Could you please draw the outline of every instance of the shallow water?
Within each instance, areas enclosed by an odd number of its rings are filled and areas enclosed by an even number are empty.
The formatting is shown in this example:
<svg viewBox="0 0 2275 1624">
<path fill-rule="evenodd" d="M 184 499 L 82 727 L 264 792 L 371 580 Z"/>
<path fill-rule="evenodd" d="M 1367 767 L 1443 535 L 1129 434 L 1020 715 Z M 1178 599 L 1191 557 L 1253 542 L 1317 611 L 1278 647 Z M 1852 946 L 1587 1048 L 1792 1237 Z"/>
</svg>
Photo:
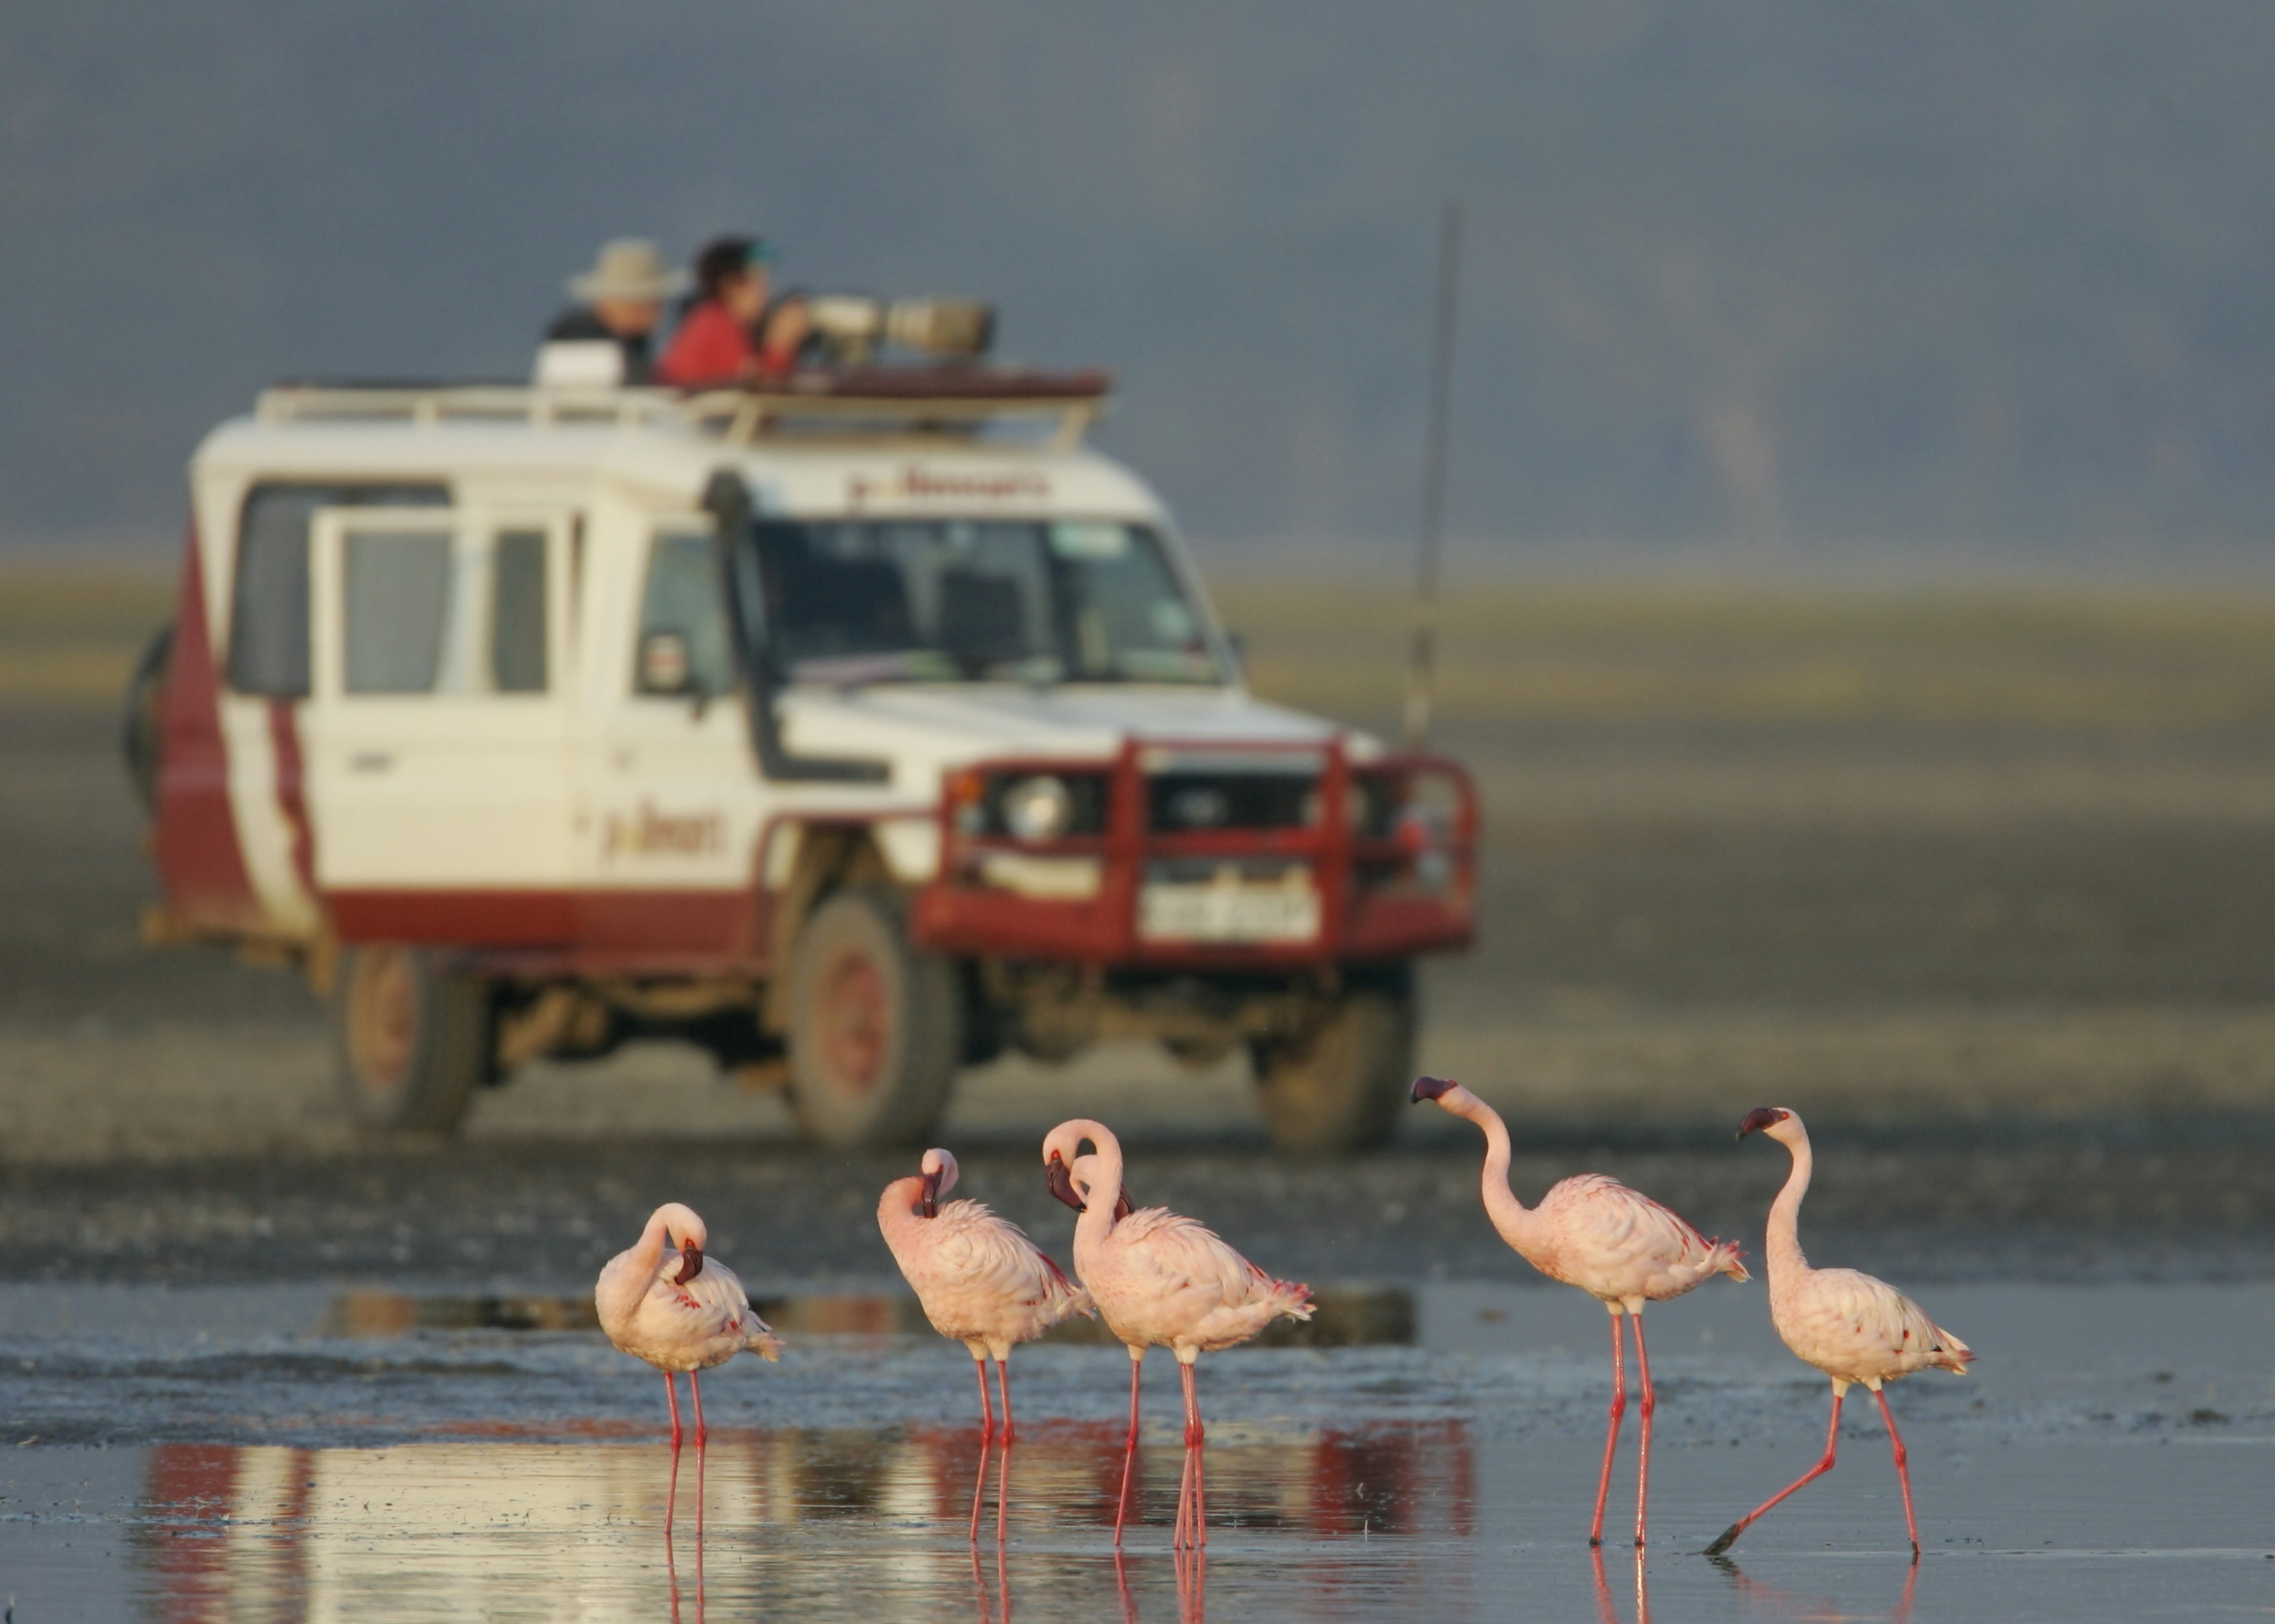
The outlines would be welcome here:
<svg viewBox="0 0 2275 1624">
<path fill-rule="evenodd" d="M 655 1379 L 583 1329 L 571 1293 L 428 1293 L 397 1285 L 335 1288 L 0 1288 L 0 1575 L 18 1619 L 613 1619 L 1072 1614 L 1143 1619 L 1413 1616 L 1637 1619 L 1638 1573 L 1615 1544 L 1599 1576 L 1583 1537 L 1602 1435 L 1605 1315 L 1575 1294 L 1533 1287 L 1448 1285 L 1349 1292 L 1349 1345 L 1243 1350 L 1202 1362 L 1212 1545 L 1198 1567 L 1174 1562 L 1167 1547 L 1180 1466 L 1174 1371 L 1151 1361 L 1138 1516 L 1118 1566 L 1109 1534 L 1121 1457 L 1123 1356 L 1082 1344 L 1024 1349 L 1014 1363 L 1022 1435 L 983 1485 L 969 1358 L 909 1328 L 904 1299 L 885 1292 L 771 1293 L 792 1348 L 781 1366 L 732 1366 L 706 1382 L 712 1442 L 672 1456 Z M 1660 1619 L 1875 1618 L 2125 1619 L 2275 1610 L 2275 1287 L 1942 1287 L 1929 1305 L 1984 1353 L 1973 1378 L 1921 1377 L 1892 1390 L 1909 1446 L 1927 1559 L 1911 1569 L 1883 1430 L 1868 1401 L 1848 1405 L 1839 1469 L 1753 1528 L 1722 1564 L 1696 1555 L 1719 1529 L 1808 1465 L 1821 1443 L 1826 1393 L 1769 1334 L 1758 1290 L 1714 1287 L 1650 1317 L 1659 1391 L 1646 1604 Z M 1632 1454 L 1622 1451 L 1609 1527 L 1632 1516 Z M 977 1561 L 967 1534 L 977 1488 L 983 1525 Z"/>
</svg>

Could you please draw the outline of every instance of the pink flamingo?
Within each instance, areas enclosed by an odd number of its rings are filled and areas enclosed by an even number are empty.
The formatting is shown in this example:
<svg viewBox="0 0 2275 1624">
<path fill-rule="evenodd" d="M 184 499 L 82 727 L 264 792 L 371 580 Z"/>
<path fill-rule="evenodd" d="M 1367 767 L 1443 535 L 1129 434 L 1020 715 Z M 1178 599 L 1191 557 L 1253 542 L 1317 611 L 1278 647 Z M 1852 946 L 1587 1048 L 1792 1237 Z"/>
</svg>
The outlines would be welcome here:
<svg viewBox="0 0 2275 1624">
<path fill-rule="evenodd" d="M 701 1218 L 683 1204 L 666 1203 L 652 1213 L 638 1243 L 607 1263 L 595 1283 L 594 1300 L 601 1325 L 615 1346 L 663 1372 L 676 1448 L 683 1437 L 673 1372 L 688 1372 L 699 1446 L 707 1440 L 697 1374 L 748 1349 L 774 1363 L 784 1344 L 753 1311 L 738 1278 L 724 1265 L 704 1258 L 707 1230 Z M 674 1232 L 681 1238 L 676 1254 L 670 1241 Z"/>
<path fill-rule="evenodd" d="M 1077 1273 L 1112 1333 L 1127 1346 L 1131 1362 L 1130 1416 L 1115 1527 L 1115 1545 L 1122 1539 L 1138 1436 L 1141 1363 L 1150 1346 L 1168 1346 L 1180 1363 L 1184 1398 L 1186 1459 L 1173 1545 L 1206 1545 L 1205 1477 L 1199 1454 L 1206 1437 L 1195 1387 L 1195 1363 L 1200 1353 L 1228 1348 L 1254 1338 L 1274 1318 L 1309 1319 L 1309 1287 L 1272 1279 L 1198 1222 L 1160 1209 L 1130 1210 L 1122 1191 L 1122 1152 L 1115 1134 L 1096 1121 L 1072 1118 L 1050 1130 L 1042 1145 L 1051 1193 L 1082 1212 L 1074 1235 Z M 1085 1139 L 1097 1146 L 1092 1156 L 1079 1153 Z"/>
<path fill-rule="evenodd" d="M 1740 1125 L 1739 1138 L 1759 1130 L 1788 1147 L 1792 1159 L 1792 1172 L 1771 1209 L 1765 1242 L 1772 1323 L 1791 1351 L 1831 1378 L 1833 1396 L 1825 1453 L 1815 1467 L 1726 1530 L 1708 1549 L 1708 1556 L 1724 1552 L 1749 1526 L 1785 1499 L 1833 1467 L 1841 1407 L 1848 1386 L 1861 1382 L 1873 1393 L 1888 1430 L 1915 1563 L 1921 1551 L 1908 1472 L 1908 1454 L 1882 1389 L 1885 1383 L 1931 1367 L 1964 1375 L 1975 1356 L 1966 1344 L 1932 1323 L 1918 1305 L 1884 1282 L 1856 1270 L 1813 1268 L 1797 1242 L 1797 1216 L 1812 1174 L 1813 1159 L 1807 1132 L 1798 1114 L 1783 1107 L 1761 1107 L 1750 1112 Z"/>
<path fill-rule="evenodd" d="M 1512 1149 L 1506 1124 L 1493 1109 L 1459 1084 L 1424 1076 L 1412 1084 L 1411 1101 L 1429 1100 L 1480 1127 L 1488 1141 L 1481 1182 L 1483 1203 L 1496 1229 L 1509 1246 L 1551 1280 L 1576 1286 L 1600 1300 L 1610 1312 L 1614 1391 L 1590 1542 L 1599 1546 L 1614 1456 L 1626 1405 L 1621 1314 L 1633 1322 L 1640 1386 L 1640 1432 L 1636 1545 L 1645 1544 L 1651 1441 L 1656 1402 L 1641 1318 L 1644 1304 L 1680 1297 L 1718 1273 L 1742 1283 L 1750 1278 L 1736 1245 L 1706 1238 L 1672 1211 L 1604 1175 L 1583 1174 L 1560 1181 L 1530 1210 L 1514 1195 L 1507 1180 Z"/>
<path fill-rule="evenodd" d="M 1088 1296 L 1017 1227 L 971 1199 L 939 1205 L 958 1179 L 958 1165 L 950 1152 L 935 1147 L 924 1152 L 918 1175 L 899 1179 L 885 1187 L 877 1211 L 881 1235 L 934 1328 L 946 1337 L 964 1342 L 974 1361 L 983 1409 L 982 1443 L 995 1434 L 985 1363 L 994 1357 L 1002 1401 L 1004 1441 L 1014 1436 L 1007 1363 L 1012 1346 L 1033 1341 L 1076 1313 L 1094 1314 Z"/>
</svg>

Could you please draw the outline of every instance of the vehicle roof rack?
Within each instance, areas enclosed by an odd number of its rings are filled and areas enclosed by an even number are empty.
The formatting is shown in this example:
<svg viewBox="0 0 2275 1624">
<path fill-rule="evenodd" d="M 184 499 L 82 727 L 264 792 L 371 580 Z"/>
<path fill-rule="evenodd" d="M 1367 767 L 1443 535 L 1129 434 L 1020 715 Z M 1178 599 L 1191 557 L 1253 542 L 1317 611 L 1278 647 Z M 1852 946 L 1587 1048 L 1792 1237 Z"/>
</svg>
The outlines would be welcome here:
<svg viewBox="0 0 2275 1624">
<path fill-rule="evenodd" d="M 662 388 L 533 386 L 518 381 L 287 380 L 261 393 L 255 416 L 264 423 L 405 421 L 419 427 L 456 422 L 523 423 L 538 427 L 556 426 L 684 426 L 745 444 L 765 434 L 801 427 L 857 432 L 940 432 L 1022 419 L 1051 424 L 1054 448 L 1063 450 L 1078 444 L 1110 392 L 1110 376 L 1100 369 L 1047 373 L 1032 369 L 961 366 L 802 372 L 758 384 L 687 392 Z"/>
</svg>

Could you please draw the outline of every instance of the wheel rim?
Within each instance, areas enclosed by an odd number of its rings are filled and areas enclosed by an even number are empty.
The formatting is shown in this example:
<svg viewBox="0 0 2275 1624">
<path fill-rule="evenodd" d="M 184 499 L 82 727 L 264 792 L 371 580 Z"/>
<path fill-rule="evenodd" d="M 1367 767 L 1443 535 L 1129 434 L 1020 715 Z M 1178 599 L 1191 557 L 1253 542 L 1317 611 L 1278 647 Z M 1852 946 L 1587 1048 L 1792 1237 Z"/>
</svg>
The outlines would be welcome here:
<svg viewBox="0 0 2275 1624">
<path fill-rule="evenodd" d="M 857 1096 L 873 1091 L 882 1073 L 891 1031 L 891 1013 L 884 979 L 874 963 L 865 954 L 850 950 L 832 960 L 819 980 L 815 1002 L 816 1027 L 822 1068 L 835 1086 Z"/>
<path fill-rule="evenodd" d="M 415 978 L 409 953 L 398 948 L 380 948 L 359 955 L 349 991 L 348 1039 L 354 1077 L 366 1092 L 379 1099 L 389 1099 L 400 1091 L 408 1074 L 416 1039 L 418 1014 Z"/>
</svg>

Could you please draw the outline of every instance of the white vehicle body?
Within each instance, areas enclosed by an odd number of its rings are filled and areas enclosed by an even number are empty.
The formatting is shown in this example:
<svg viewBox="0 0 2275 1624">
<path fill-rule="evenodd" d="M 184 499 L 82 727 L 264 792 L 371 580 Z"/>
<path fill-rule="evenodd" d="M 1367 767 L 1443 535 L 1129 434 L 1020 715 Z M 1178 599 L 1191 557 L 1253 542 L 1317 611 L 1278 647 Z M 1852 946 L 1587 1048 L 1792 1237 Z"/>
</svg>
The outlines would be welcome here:
<svg viewBox="0 0 2275 1624">
<path fill-rule="evenodd" d="M 1388 759 L 1372 741 L 1251 696 L 1163 506 L 1142 481 L 1069 433 L 1020 441 L 938 424 L 787 434 L 656 391 L 285 389 L 210 434 L 191 463 L 193 522 L 152 789 L 172 935 L 254 941 L 303 956 L 324 979 L 339 951 L 415 950 L 481 986 L 487 1073 L 540 1053 L 596 1052 L 639 1021 L 750 1019 L 722 1058 L 761 1066 L 793 1030 L 791 956 L 816 905 L 849 886 L 896 897 L 913 948 L 953 960 L 970 1001 L 1065 1006 L 1065 982 L 1035 993 L 1037 967 L 1079 967 L 1087 978 L 1072 1047 L 1118 1007 L 1104 980 L 1124 971 L 1278 977 L 1287 986 L 1467 940 L 1472 804 L 1456 768 Z M 794 566 L 800 592 L 845 618 L 873 612 L 998 642 L 1005 661 L 941 675 L 941 653 L 772 666 Z M 1153 581 L 1130 673 L 1089 682 L 1017 641 L 1076 636 L 1034 582 L 1083 571 Z M 1095 815 L 1024 841 L 955 816 L 956 782 L 995 763 L 1066 764 L 1096 777 Z M 1175 874 L 1115 835 L 1161 774 L 1185 774 L 1218 827 L 1190 828 Z M 1359 804 L 1389 806 L 1433 774 L 1459 803 L 1418 858 L 1413 828 L 1364 826 Z M 1239 829 L 1240 772 L 1304 776 L 1311 801 Z M 416 987 L 380 969 L 365 1016 L 419 1046 Z M 1405 839 L 1399 888 L 1364 890 L 1351 838 Z M 1295 1017 L 1255 1008 L 1199 1046 L 1221 1045 Z M 956 549 L 1024 561 L 1032 578 L 963 565 Z M 1002 784 L 965 778 L 965 799 L 997 805 Z M 960 1015 L 959 1046 L 985 1049 Z"/>
</svg>

